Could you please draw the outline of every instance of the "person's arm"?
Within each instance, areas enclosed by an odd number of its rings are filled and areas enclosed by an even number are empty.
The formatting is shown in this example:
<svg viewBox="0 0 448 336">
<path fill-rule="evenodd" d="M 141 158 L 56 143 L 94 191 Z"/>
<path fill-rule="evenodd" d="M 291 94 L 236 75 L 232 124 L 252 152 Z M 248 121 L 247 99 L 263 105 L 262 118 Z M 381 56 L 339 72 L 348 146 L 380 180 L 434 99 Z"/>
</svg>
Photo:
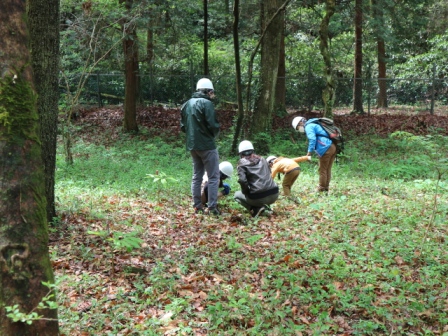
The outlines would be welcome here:
<svg viewBox="0 0 448 336">
<path fill-rule="evenodd" d="M 305 127 L 305 131 L 309 142 L 308 147 L 307 156 L 311 156 L 312 152 L 315 151 L 317 138 L 316 135 L 315 128 L 316 124 L 310 124 Z"/>
<path fill-rule="evenodd" d="M 303 156 L 291 159 L 294 161 L 298 163 L 307 161 L 311 161 L 311 156 L 310 155 L 304 156 Z"/>
<path fill-rule="evenodd" d="M 278 161 L 277 163 L 273 164 L 273 165 L 271 169 L 271 177 L 274 179 L 279 171 L 279 170 L 280 165 Z"/>
<path fill-rule="evenodd" d="M 241 188 L 243 194 L 247 195 L 250 191 L 250 190 L 248 182 L 246 175 L 245 169 L 241 166 L 240 165 L 237 169 L 238 173 L 238 183 L 240 184 Z"/>
</svg>

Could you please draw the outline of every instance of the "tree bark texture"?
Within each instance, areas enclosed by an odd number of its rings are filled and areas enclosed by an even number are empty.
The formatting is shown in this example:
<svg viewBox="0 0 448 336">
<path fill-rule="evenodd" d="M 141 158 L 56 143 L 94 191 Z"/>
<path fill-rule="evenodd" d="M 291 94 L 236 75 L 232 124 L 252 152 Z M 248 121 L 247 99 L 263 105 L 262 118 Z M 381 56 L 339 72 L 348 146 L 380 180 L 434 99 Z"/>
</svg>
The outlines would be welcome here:
<svg viewBox="0 0 448 336">
<path fill-rule="evenodd" d="M 5 307 L 17 305 L 22 313 L 32 312 L 50 291 L 41 282 L 55 283 L 48 252 L 48 228 L 47 224 L 44 168 L 40 138 L 39 119 L 32 73 L 28 30 L 26 23 L 26 0 L 7 0 L 2 2 L 2 8 L 0 12 L 0 71 L 0 236 L 0 335 L 19 335 L 23 336 L 50 335 L 58 335 L 57 310 L 35 311 L 45 318 L 34 321 L 31 325 L 20 322 L 13 323 L 6 315 Z"/>
<path fill-rule="evenodd" d="M 38 95 L 37 103 L 40 125 L 40 136 L 42 144 L 42 155 L 45 171 L 45 191 L 47 202 L 47 219 L 50 223 L 56 215 L 54 190 L 55 186 L 56 150 L 59 92 L 58 82 L 59 74 L 59 0 L 28 0 L 28 13 L 30 33 L 30 48 L 35 87 Z"/>
<path fill-rule="evenodd" d="M 333 74 L 333 70 L 331 58 L 331 53 L 329 43 L 329 25 L 331 18 L 335 12 L 335 0 L 326 0 L 326 11 L 325 15 L 322 20 L 320 26 L 319 34 L 320 40 L 320 51 L 324 61 L 325 67 L 324 77 L 326 82 L 326 85 L 322 92 L 322 96 L 325 108 L 324 111 L 324 117 L 331 118 L 333 117 L 333 107 L 335 99 L 335 86 Z"/>
<path fill-rule="evenodd" d="M 382 6 L 382 0 L 372 0 L 373 15 L 375 20 L 373 21 L 375 22 L 374 29 L 377 41 L 377 51 L 378 73 L 378 85 L 379 89 L 377 99 L 377 108 L 388 108 L 387 91 L 386 66 L 386 48 L 384 39 L 382 35 L 381 31 L 384 26 L 384 18 Z"/>
<path fill-rule="evenodd" d="M 262 28 L 267 30 L 261 44 L 261 61 L 260 72 L 259 89 L 255 101 L 251 131 L 254 135 L 260 132 L 269 132 L 271 128 L 275 98 L 278 70 L 280 50 L 280 43 L 283 25 L 284 16 L 284 12 L 277 14 L 270 25 L 266 27 L 268 21 L 274 16 L 278 9 L 283 3 L 278 0 L 263 0 L 262 10 L 264 19 Z"/>
<path fill-rule="evenodd" d="M 236 88 L 238 105 L 238 109 L 236 126 L 231 149 L 231 154 L 237 154 L 237 145 L 241 132 L 242 126 L 244 122 L 244 110 L 242 94 L 242 82 L 240 54 L 239 38 L 238 34 L 239 18 L 239 0 L 234 0 L 233 15 L 234 15 L 233 28 L 233 32 L 234 52 L 235 58 L 236 80 Z"/>
<path fill-rule="evenodd" d="M 285 51 L 285 21 L 283 15 L 283 19 L 282 26 L 283 26 L 280 39 L 279 62 L 277 78 L 276 90 L 275 101 L 275 110 L 280 111 L 285 111 L 286 109 L 286 64 L 285 60 L 286 56 Z"/>
<path fill-rule="evenodd" d="M 138 59 L 138 47 L 136 29 L 135 25 L 132 23 L 124 21 L 123 24 L 123 32 L 125 36 L 123 40 L 123 48 L 125 59 L 125 92 L 124 113 L 123 130 L 126 132 L 138 132 L 136 105 L 138 93 L 137 91 L 138 85 L 138 74 L 139 70 Z M 125 2 L 126 8 L 131 12 L 132 5 L 132 1 L 128 1 L 120 0 L 121 2 Z"/>
<path fill-rule="evenodd" d="M 355 28 L 355 49 L 354 72 L 353 101 L 353 112 L 362 114 L 364 113 L 363 108 L 362 85 L 362 70 L 363 52 L 362 48 L 363 40 L 362 34 L 363 16 L 363 0 L 355 0 L 355 18 L 354 22 Z"/>
<path fill-rule="evenodd" d="M 208 54 L 208 0 L 203 0 L 204 18 L 204 32 L 203 30 L 204 36 L 204 64 L 204 76 L 208 76 L 209 75 Z"/>
</svg>

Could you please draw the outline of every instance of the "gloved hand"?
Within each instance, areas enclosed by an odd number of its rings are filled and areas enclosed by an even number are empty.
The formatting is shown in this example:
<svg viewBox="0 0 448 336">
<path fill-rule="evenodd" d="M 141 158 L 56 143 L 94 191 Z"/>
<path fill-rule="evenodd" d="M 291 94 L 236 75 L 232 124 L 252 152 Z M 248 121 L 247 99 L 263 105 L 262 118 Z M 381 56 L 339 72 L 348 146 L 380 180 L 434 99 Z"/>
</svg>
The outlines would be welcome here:
<svg viewBox="0 0 448 336">
<path fill-rule="evenodd" d="M 229 194 L 231 189 L 229 185 L 230 184 L 224 183 L 223 182 L 223 186 L 222 193 L 223 195 L 227 195 Z"/>
<path fill-rule="evenodd" d="M 312 159 L 312 157 L 310 156 L 308 156 L 308 161 L 311 161 Z"/>
</svg>

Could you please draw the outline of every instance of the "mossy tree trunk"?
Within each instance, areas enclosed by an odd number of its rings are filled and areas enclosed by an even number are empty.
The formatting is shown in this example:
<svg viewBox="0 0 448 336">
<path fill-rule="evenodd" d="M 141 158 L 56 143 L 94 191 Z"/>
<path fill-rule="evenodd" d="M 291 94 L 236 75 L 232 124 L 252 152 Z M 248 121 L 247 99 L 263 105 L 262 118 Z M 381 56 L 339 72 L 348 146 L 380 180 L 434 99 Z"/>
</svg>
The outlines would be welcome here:
<svg viewBox="0 0 448 336">
<path fill-rule="evenodd" d="M 260 74 L 259 89 L 255 101 L 251 131 L 254 135 L 261 132 L 270 132 L 272 125 L 273 111 L 274 107 L 279 61 L 281 39 L 284 17 L 284 11 L 275 16 L 282 3 L 280 0 L 263 0 L 261 12 L 262 14 L 262 29 L 266 31 L 261 43 L 261 57 Z M 266 24 L 274 17 L 269 25 Z"/>
<path fill-rule="evenodd" d="M 329 41 L 329 25 L 331 18 L 335 12 L 335 0 L 326 0 L 326 11 L 325 15 L 322 20 L 320 26 L 319 34 L 320 38 L 320 51 L 324 61 L 325 67 L 325 71 L 324 75 L 326 83 L 326 85 L 322 92 L 322 96 L 325 108 L 324 113 L 324 117 L 331 118 L 333 117 L 333 107 L 335 99 L 335 87 L 333 75 L 333 71 Z"/>
<path fill-rule="evenodd" d="M 19 335 L 23 336 L 50 335 L 58 335 L 57 310 L 34 310 L 49 291 L 41 282 L 53 283 L 54 279 L 48 251 L 48 229 L 46 215 L 46 206 L 44 168 L 40 138 L 39 121 L 30 58 L 28 29 L 26 25 L 26 0 L 4 0 L 0 12 L 0 65 L 1 69 L 0 86 L 0 284 L 0 335 Z M 27 313 L 35 311 L 44 317 L 31 323 L 14 322 L 7 317 L 5 307 L 18 305 L 20 312 Z"/>
<path fill-rule="evenodd" d="M 45 172 L 45 191 L 47 202 L 47 219 L 50 223 L 56 215 L 55 202 L 55 183 L 56 149 L 59 90 L 58 84 L 59 68 L 59 0 L 30 0 L 28 3 L 28 13 L 30 32 L 30 47 L 35 86 L 38 97 L 37 104 L 40 121 L 40 136 L 42 144 L 42 154 Z"/>
</svg>

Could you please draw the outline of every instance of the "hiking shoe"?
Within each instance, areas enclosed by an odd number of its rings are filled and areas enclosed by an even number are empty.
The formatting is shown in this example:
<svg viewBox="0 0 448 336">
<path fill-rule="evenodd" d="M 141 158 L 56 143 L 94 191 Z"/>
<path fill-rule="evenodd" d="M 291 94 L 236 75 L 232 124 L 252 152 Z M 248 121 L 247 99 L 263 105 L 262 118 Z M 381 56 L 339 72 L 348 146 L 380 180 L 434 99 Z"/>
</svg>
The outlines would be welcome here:
<svg viewBox="0 0 448 336">
<path fill-rule="evenodd" d="M 206 212 L 206 214 L 210 215 L 219 216 L 221 215 L 221 212 L 216 208 L 208 208 Z"/>
<path fill-rule="evenodd" d="M 266 210 L 264 206 L 262 207 L 253 207 L 251 211 L 252 217 L 254 217 L 254 218 L 259 216 L 260 215 Z"/>
</svg>

